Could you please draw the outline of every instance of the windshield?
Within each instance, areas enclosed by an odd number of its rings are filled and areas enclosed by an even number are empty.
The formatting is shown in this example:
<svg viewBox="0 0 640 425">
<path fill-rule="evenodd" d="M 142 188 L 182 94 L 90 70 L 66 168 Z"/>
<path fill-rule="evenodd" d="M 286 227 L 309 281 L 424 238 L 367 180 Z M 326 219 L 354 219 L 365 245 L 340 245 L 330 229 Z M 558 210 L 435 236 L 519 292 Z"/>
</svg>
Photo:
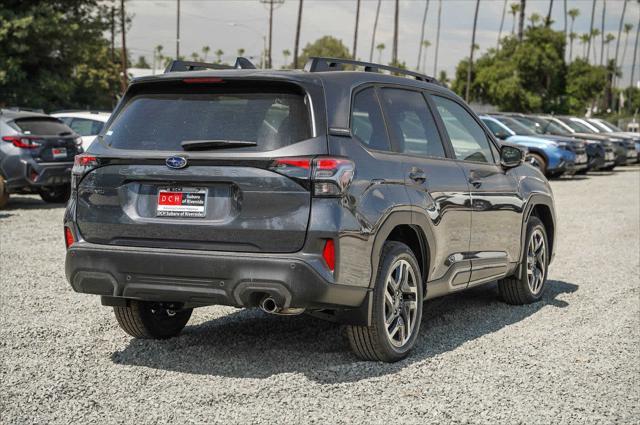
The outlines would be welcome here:
<svg viewBox="0 0 640 425">
<path fill-rule="evenodd" d="M 524 125 L 512 118 L 508 117 L 494 117 L 499 121 L 508 127 L 513 132 L 518 135 L 536 135 L 537 133 L 528 128 Z"/>
<path fill-rule="evenodd" d="M 258 151 L 267 151 L 277 149 L 311 137 L 311 127 L 305 97 L 299 94 L 281 93 L 203 93 L 185 92 L 162 94 L 142 94 L 132 98 L 106 131 L 103 140 L 109 146 L 122 149 L 161 150 L 183 150 L 181 143 L 185 141 L 209 140 L 254 142 L 254 146 L 243 147 L 239 150 Z"/>
<path fill-rule="evenodd" d="M 594 131 L 586 125 L 568 118 L 559 118 L 559 119 L 573 129 L 574 131 L 582 133 L 594 133 Z"/>
<path fill-rule="evenodd" d="M 617 126 L 616 126 L 609 122 L 604 120 L 595 120 L 595 122 L 605 128 L 611 132 L 624 132 L 624 130 L 623 130 Z"/>
<path fill-rule="evenodd" d="M 72 134 L 72 130 L 66 125 L 56 118 L 38 117 L 34 118 L 23 118 L 14 120 L 12 126 L 17 130 L 26 135 L 32 134 L 33 135 L 39 135 L 43 136 L 48 135 L 55 135 L 53 136 Z"/>
</svg>

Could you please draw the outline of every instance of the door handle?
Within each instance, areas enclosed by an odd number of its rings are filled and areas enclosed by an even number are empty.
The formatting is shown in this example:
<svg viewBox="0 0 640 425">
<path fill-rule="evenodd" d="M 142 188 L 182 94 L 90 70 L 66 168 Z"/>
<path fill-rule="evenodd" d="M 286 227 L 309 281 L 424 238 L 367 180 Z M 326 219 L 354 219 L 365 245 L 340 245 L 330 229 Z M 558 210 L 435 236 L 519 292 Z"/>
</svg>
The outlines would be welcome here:
<svg viewBox="0 0 640 425">
<path fill-rule="evenodd" d="M 424 183 L 426 180 L 426 175 L 422 169 L 416 168 L 412 168 L 409 174 L 410 179 L 411 179 L 417 183 Z"/>
</svg>

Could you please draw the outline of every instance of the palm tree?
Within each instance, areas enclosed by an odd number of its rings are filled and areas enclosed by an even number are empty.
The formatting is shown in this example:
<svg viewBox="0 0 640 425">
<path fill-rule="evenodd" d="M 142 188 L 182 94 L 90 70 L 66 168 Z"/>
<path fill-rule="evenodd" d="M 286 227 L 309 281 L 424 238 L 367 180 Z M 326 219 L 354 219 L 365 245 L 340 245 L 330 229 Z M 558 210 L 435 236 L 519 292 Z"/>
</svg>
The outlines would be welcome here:
<svg viewBox="0 0 640 425">
<path fill-rule="evenodd" d="M 419 47 L 419 51 L 418 56 L 416 69 L 420 69 L 420 65 L 421 61 L 422 51 L 424 43 L 424 36 L 425 26 L 429 5 L 429 0 L 425 0 L 425 7 L 422 21 Z M 423 69 L 424 71 L 424 66 Z"/>
<path fill-rule="evenodd" d="M 284 63 L 283 68 L 287 68 L 288 66 L 288 57 L 291 56 L 291 51 L 288 49 L 284 49 L 282 52 L 284 59 Z"/>
<path fill-rule="evenodd" d="M 153 65 L 154 72 L 157 67 L 162 65 L 164 58 L 164 57 L 162 53 L 163 47 L 162 45 L 158 45 L 154 48 Z"/>
<path fill-rule="evenodd" d="M 579 36 L 579 40 L 580 42 L 583 46 L 583 53 L 582 55 L 584 59 L 588 61 L 588 59 L 586 49 L 587 45 L 591 39 L 591 35 L 588 33 L 584 33 Z"/>
<path fill-rule="evenodd" d="M 475 43 L 477 24 L 480 0 L 476 0 L 476 4 L 474 18 L 474 22 L 473 27 L 471 44 L 470 51 L 469 63 L 467 69 L 467 81 L 465 95 L 465 101 L 469 103 L 469 98 L 472 72 L 474 51 L 476 46 Z"/>
<path fill-rule="evenodd" d="M 629 88 L 633 86 L 633 79 L 635 71 L 637 54 L 639 37 L 640 33 L 640 22 L 639 22 L 636 27 L 636 34 L 634 46 L 633 57 L 632 66 L 630 74 Z"/>
<path fill-rule="evenodd" d="M 599 29 L 595 28 L 594 28 L 591 33 L 591 39 L 595 40 L 596 39 L 601 35 L 601 31 Z M 596 51 L 597 49 L 595 44 L 594 43 L 593 50 L 593 63 L 596 64 L 597 62 L 597 55 Z"/>
<path fill-rule="evenodd" d="M 372 34 L 371 44 L 370 51 L 369 62 L 372 62 L 373 58 L 373 53 L 375 44 L 375 40 L 378 22 L 381 4 L 382 0 L 378 0 L 376 10 L 373 29 Z"/>
<path fill-rule="evenodd" d="M 623 28 L 623 24 L 625 16 L 626 8 L 627 4 L 627 0 L 624 0 L 622 12 L 620 18 L 617 38 L 616 41 L 616 45 L 614 61 L 614 70 L 613 75 L 611 81 L 612 87 L 614 87 L 616 82 L 617 76 L 616 77 L 617 72 L 618 62 L 619 50 L 621 35 Z M 613 100 L 611 107 L 613 110 Z"/>
<path fill-rule="evenodd" d="M 303 0 L 299 0 L 298 16 L 297 19 L 296 32 L 294 45 L 293 62 L 293 68 L 296 69 L 298 68 L 298 59 L 299 43 L 301 28 L 301 24 L 303 5 Z"/>
<path fill-rule="evenodd" d="M 439 0 L 438 3 L 437 27 L 436 32 L 436 39 L 434 59 L 434 68 L 433 75 L 435 76 L 437 73 L 438 62 L 439 46 L 440 36 L 441 16 L 442 4 L 442 0 Z"/>
<path fill-rule="evenodd" d="M 580 10 L 575 8 L 568 10 L 568 14 L 571 19 L 570 30 L 569 29 L 570 49 L 570 53 L 569 60 L 571 63 L 572 59 L 573 41 L 576 37 L 577 35 L 574 31 L 573 32 L 575 19 L 580 15 Z"/>
<path fill-rule="evenodd" d="M 633 24 L 627 23 L 624 24 L 624 28 L 623 30 L 625 34 L 625 40 L 623 46 L 623 50 L 621 58 L 621 64 L 622 66 L 625 62 L 626 53 L 627 49 L 629 32 L 634 28 Z"/>
<path fill-rule="evenodd" d="M 386 47 L 384 43 L 379 43 L 376 47 L 376 48 L 378 51 L 379 56 L 378 57 L 378 63 L 381 63 L 381 59 L 382 53 L 383 51 Z"/>
<path fill-rule="evenodd" d="M 520 0 L 519 20 L 518 29 L 518 40 L 521 41 L 523 40 L 524 30 L 525 12 L 526 4 L 526 0 Z"/>
<path fill-rule="evenodd" d="M 541 15 L 538 14 L 538 13 L 534 13 L 530 15 L 529 20 L 531 22 L 531 26 L 534 27 L 538 24 L 537 23 L 541 21 L 542 19 Z"/>
<path fill-rule="evenodd" d="M 570 63 L 572 61 L 572 57 L 573 43 L 575 39 L 576 37 L 577 39 L 577 34 L 574 32 L 570 32 L 569 34 L 570 46 L 569 57 L 569 61 Z"/>
<path fill-rule="evenodd" d="M 564 30 L 565 39 L 566 41 L 568 27 L 567 24 L 567 0 L 563 0 L 564 11 L 563 16 L 564 21 L 564 25 L 563 32 Z"/>
<path fill-rule="evenodd" d="M 588 40 L 587 49 L 586 60 L 589 61 L 590 54 L 591 50 L 591 39 L 592 39 L 591 35 L 593 34 L 594 28 L 594 22 L 595 12 L 596 0 L 592 0 L 592 7 L 591 18 L 590 22 L 589 35 L 590 35 Z"/>
<path fill-rule="evenodd" d="M 207 60 L 208 53 L 210 52 L 210 47 L 207 45 L 202 47 L 203 58 L 203 62 L 206 62 Z"/>
<path fill-rule="evenodd" d="M 246 51 L 244 48 L 239 48 L 238 47 L 237 52 L 238 57 L 243 57 Z"/>
<path fill-rule="evenodd" d="M 516 16 L 520 9 L 520 4 L 516 3 L 511 3 L 510 6 L 510 12 L 512 16 L 512 27 L 511 34 L 513 35 L 515 34 L 515 30 Z"/>
<path fill-rule="evenodd" d="M 216 55 L 217 59 L 217 63 L 221 63 L 222 59 L 222 57 L 224 54 L 224 53 L 221 49 L 217 49 L 214 53 Z"/>
<path fill-rule="evenodd" d="M 553 0 L 550 0 L 549 5 L 548 12 L 544 22 L 546 27 L 550 27 L 552 22 L 551 19 L 553 4 Z"/>
<path fill-rule="evenodd" d="M 609 45 L 614 39 L 615 41 L 615 36 L 611 33 L 607 33 L 606 37 L 604 38 L 605 42 L 606 52 L 606 59 L 605 59 L 608 64 L 609 61 L 609 56 L 610 58 L 609 51 Z"/>
<path fill-rule="evenodd" d="M 352 57 L 355 61 L 356 57 L 357 45 L 358 32 L 360 9 L 360 5 L 361 1 L 357 0 L 356 5 L 356 15 L 355 24 L 354 37 L 353 48 Z"/>
<path fill-rule="evenodd" d="M 496 48 L 496 50 L 499 50 L 500 45 L 500 41 L 503 28 L 506 10 L 508 0 L 504 0 L 501 18 L 499 30 L 497 43 Z"/>
<path fill-rule="evenodd" d="M 428 40 L 423 40 L 421 44 L 424 48 L 424 52 L 425 50 L 424 56 L 422 60 L 422 72 L 426 72 L 426 65 L 427 51 L 429 46 L 430 48 L 431 42 Z"/>
<path fill-rule="evenodd" d="M 199 54 L 196 52 L 192 52 L 191 57 L 191 59 L 195 62 L 199 62 Z"/>
<path fill-rule="evenodd" d="M 599 65 L 602 66 L 603 64 L 603 58 L 605 46 L 605 26 L 606 4 L 606 0 L 603 0 L 602 16 L 601 21 L 601 45 L 600 58 Z"/>
</svg>

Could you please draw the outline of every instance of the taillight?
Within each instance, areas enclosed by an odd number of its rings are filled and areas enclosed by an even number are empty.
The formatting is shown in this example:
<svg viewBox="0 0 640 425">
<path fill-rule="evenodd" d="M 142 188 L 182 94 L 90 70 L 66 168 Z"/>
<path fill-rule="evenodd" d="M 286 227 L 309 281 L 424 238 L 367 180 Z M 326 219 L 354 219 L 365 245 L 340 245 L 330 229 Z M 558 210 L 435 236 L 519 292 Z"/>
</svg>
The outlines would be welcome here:
<svg viewBox="0 0 640 425">
<path fill-rule="evenodd" d="M 80 154 L 75 156 L 74 161 L 74 165 L 72 169 L 72 179 L 71 186 L 75 189 L 81 177 L 85 175 L 85 174 L 98 166 L 98 161 L 96 157 L 92 155 L 86 154 Z"/>
<path fill-rule="evenodd" d="M 41 146 L 37 138 L 24 136 L 5 136 L 1 139 L 6 142 L 12 143 L 15 147 L 25 149 L 33 149 L 37 148 Z"/>
<path fill-rule="evenodd" d="M 311 180 L 312 184 L 311 188 L 315 196 L 328 196 L 330 197 L 341 196 L 352 180 L 355 172 L 355 166 L 353 162 L 347 159 L 342 158 L 324 157 L 311 158 L 307 157 L 287 157 L 275 159 L 270 166 L 271 170 L 295 179 L 304 180 Z"/>
<path fill-rule="evenodd" d="M 73 234 L 70 228 L 66 226 L 64 228 L 65 238 L 65 242 L 67 250 L 75 241 Z"/>
<path fill-rule="evenodd" d="M 335 269 L 335 247 L 333 239 L 329 239 L 325 241 L 325 245 L 323 249 L 322 256 L 329 269 L 333 272 Z"/>
</svg>

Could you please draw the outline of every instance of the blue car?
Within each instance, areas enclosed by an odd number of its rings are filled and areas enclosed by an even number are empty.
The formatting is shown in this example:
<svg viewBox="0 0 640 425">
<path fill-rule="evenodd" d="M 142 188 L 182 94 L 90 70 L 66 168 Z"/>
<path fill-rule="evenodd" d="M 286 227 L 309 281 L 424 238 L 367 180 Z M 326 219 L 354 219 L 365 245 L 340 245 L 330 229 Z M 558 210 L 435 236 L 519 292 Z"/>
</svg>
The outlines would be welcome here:
<svg viewBox="0 0 640 425">
<path fill-rule="evenodd" d="M 502 140 L 522 146 L 527 148 L 528 152 L 526 158 L 531 164 L 537 167 L 548 177 L 556 177 L 566 173 L 573 174 L 579 171 L 580 167 L 586 167 L 586 156 L 579 158 L 579 166 L 575 166 L 577 157 L 573 150 L 571 143 L 564 141 L 554 141 L 542 137 L 526 135 L 520 135 L 499 120 L 491 116 L 484 115 L 479 117 L 483 122 L 496 137 Z"/>
</svg>

